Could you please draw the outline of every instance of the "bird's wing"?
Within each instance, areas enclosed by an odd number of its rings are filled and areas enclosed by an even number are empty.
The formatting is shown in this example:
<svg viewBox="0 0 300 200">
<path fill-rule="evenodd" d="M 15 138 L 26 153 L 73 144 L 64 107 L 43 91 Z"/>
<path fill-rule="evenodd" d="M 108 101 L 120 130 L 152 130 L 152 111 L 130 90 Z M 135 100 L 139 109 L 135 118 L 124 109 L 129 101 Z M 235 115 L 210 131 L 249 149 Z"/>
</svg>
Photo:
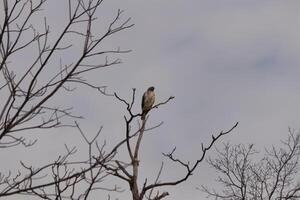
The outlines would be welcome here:
<svg viewBox="0 0 300 200">
<path fill-rule="evenodd" d="M 144 93 L 142 97 L 142 102 L 141 107 L 142 105 L 142 110 L 143 110 L 145 105 L 146 93 Z"/>
</svg>

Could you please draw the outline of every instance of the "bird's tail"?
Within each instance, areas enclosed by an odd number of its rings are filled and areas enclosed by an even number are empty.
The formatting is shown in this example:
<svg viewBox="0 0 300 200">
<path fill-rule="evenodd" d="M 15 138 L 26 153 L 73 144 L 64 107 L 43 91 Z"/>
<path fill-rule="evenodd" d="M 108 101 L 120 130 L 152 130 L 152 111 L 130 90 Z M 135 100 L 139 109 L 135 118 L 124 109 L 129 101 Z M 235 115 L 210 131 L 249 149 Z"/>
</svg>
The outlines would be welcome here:
<svg viewBox="0 0 300 200">
<path fill-rule="evenodd" d="M 149 111 L 150 110 L 147 110 L 143 111 L 141 116 L 141 120 L 145 120 L 146 116 Z"/>
<path fill-rule="evenodd" d="M 144 111 L 141 116 L 141 120 L 145 120 L 146 114 Z"/>
</svg>

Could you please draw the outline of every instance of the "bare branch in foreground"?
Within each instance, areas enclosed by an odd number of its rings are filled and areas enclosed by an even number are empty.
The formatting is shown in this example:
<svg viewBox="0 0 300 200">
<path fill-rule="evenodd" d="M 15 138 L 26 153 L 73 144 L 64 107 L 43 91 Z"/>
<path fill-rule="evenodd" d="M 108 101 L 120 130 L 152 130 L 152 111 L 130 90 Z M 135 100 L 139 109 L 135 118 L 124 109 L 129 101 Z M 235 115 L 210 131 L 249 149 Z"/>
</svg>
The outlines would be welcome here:
<svg viewBox="0 0 300 200">
<path fill-rule="evenodd" d="M 175 180 L 171 181 L 165 181 L 159 180 L 163 169 L 163 164 L 158 173 L 157 177 L 153 183 L 148 183 L 148 179 L 145 180 L 142 186 L 139 186 L 138 181 L 140 164 L 140 157 L 139 153 L 142 146 L 142 142 L 145 131 L 148 130 L 146 127 L 147 118 L 140 123 L 137 130 L 134 135 L 136 135 L 136 140 L 129 140 L 131 136 L 132 121 L 135 119 L 139 119 L 141 113 L 135 114 L 131 111 L 135 100 L 135 89 L 133 89 L 132 98 L 129 102 L 124 99 L 120 97 L 115 93 L 115 97 L 122 103 L 126 106 L 127 112 L 129 115 L 129 117 L 124 116 L 126 127 L 127 147 L 127 152 L 129 156 L 130 160 L 126 162 L 124 161 L 118 161 L 116 166 L 108 168 L 107 169 L 111 171 L 113 175 L 127 182 L 130 188 L 132 195 L 132 200 L 141 200 L 145 198 L 149 200 L 159 200 L 164 198 L 170 194 L 168 192 L 164 192 L 160 193 L 159 188 L 166 186 L 174 186 L 179 184 L 187 180 L 192 175 L 195 170 L 205 157 L 208 150 L 210 150 L 214 143 L 223 136 L 228 134 L 234 130 L 237 127 L 238 123 L 237 123 L 231 128 L 227 131 L 221 131 L 217 136 L 212 136 L 212 140 L 207 147 L 202 146 L 202 153 L 200 157 L 196 159 L 194 164 L 185 163 L 179 159 L 174 157 L 175 148 L 170 154 L 162 154 L 169 158 L 173 162 L 178 164 L 186 169 L 186 172 L 182 176 L 174 177 Z M 165 101 L 157 104 L 153 106 L 151 110 L 159 107 L 166 104 L 175 97 L 170 97 Z M 131 165 L 126 164 L 126 166 L 120 163 L 131 163 Z"/>
</svg>

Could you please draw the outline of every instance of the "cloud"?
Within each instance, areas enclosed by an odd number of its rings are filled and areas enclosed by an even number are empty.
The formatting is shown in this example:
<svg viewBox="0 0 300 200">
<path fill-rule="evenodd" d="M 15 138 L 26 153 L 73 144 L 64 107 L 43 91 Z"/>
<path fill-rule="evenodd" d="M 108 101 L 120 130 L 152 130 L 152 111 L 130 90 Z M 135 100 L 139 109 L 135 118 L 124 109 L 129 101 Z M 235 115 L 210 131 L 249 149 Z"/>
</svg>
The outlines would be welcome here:
<svg viewBox="0 0 300 200">
<path fill-rule="evenodd" d="M 178 150 L 186 160 L 192 160 L 199 152 L 200 142 L 208 142 L 212 134 L 229 128 L 237 121 L 241 121 L 238 129 L 226 138 L 232 142 L 255 143 L 262 146 L 278 142 L 287 135 L 287 126 L 299 129 L 300 97 L 299 69 L 300 59 L 300 26 L 299 1 L 230 0 L 226 1 L 214 0 L 155 0 L 149 1 L 135 0 L 106 1 L 101 9 L 99 24 L 114 16 L 114 11 L 120 8 L 125 10 L 125 17 L 131 16 L 135 25 L 131 30 L 118 34 L 105 43 L 105 47 L 120 47 L 132 49 L 132 53 L 121 56 L 123 64 L 102 70 L 97 74 L 89 74 L 90 78 L 100 84 L 108 85 L 110 91 L 115 91 L 129 98 L 133 87 L 137 88 L 138 100 L 145 89 L 151 84 L 157 88 L 157 99 L 162 100 L 172 95 L 176 96 L 174 102 L 152 113 L 149 123 L 153 124 L 162 120 L 166 122 L 163 126 L 155 130 L 155 134 L 145 146 L 144 153 L 145 159 L 150 157 L 151 163 L 144 171 L 151 170 L 160 164 L 160 152 L 167 151 L 174 146 L 178 146 Z M 103 124 L 106 136 L 116 140 L 123 132 L 122 120 L 123 108 L 112 100 L 92 94 L 79 87 L 79 95 L 73 100 L 69 97 L 61 96 L 58 101 L 66 99 L 86 115 L 89 120 L 82 122 L 87 131 L 95 131 L 99 124 Z M 197 196 L 205 197 L 193 187 L 211 181 L 212 174 L 204 164 L 195 174 L 193 179 L 172 193 L 172 199 L 192 199 Z M 62 6 L 56 11 L 58 0 L 47 3 L 52 11 L 46 11 L 52 25 L 61 28 L 65 14 Z M 98 26 L 95 31 L 103 32 L 103 26 Z M 139 101 L 135 108 L 138 113 L 140 108 Z M 65 59 L 70 59 L 73 55 L 67 55 Z M 47 144 L 48 140 L 40 141 Z"/>
</svg>

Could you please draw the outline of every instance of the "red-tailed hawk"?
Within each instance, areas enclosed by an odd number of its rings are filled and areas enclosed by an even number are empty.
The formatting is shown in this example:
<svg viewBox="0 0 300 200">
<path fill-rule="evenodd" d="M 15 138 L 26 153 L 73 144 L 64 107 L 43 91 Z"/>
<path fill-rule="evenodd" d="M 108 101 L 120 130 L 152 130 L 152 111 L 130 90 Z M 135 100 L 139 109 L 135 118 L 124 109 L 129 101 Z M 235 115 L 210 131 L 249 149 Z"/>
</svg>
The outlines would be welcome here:
<svg viewBox="0 0 300 200">
<path fill-rule="evenodd" d="M 142 100 L 142 114 L 141 119 L 144 120 L 147 114 L 151 109 L 155 101 L 155 96 L 154 89 L 153 85 L 151 88 L 150 86 L 147 90 L 143 95 Z"/>
</svg>

